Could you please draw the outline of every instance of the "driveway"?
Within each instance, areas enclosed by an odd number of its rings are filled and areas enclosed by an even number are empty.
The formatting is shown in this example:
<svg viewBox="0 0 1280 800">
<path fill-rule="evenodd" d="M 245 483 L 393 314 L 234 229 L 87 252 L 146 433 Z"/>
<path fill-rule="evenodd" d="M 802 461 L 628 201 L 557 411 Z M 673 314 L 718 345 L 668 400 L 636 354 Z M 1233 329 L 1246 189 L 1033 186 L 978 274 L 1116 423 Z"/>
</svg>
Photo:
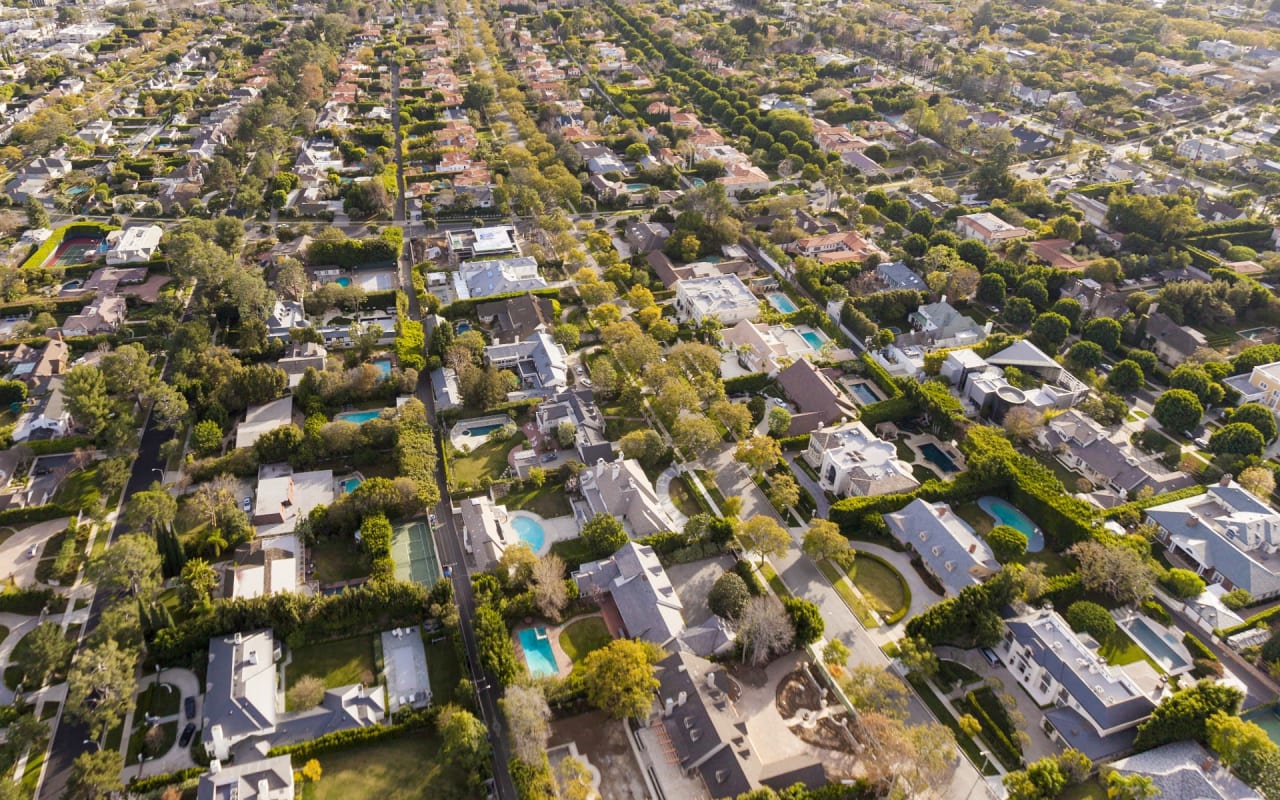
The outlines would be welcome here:
<svg viewBox="0 0 1280 800">
<path fill-rule="evenodd" d="M 825 519 L 829 516 L 830 503 L 827 498 L 825 492 L 817 482 L 797 463 L 802 457 L 799 453 L 784 453 L 784 457 L 790 467 L 792 473 L 799 485 L 807 491 L 813 498 L 816 508 L 815 516 Z"/>
<path fill-rule="evenodd" d="M 907 612 L 900 621 L 892 625 L 879 627 L 868 633 L 884 645 L 901 637 L 907 621 L 944 598 L 928 586 L 912 565 L 908 554 L 894 550 L 886 546 L 863 541 L 856 541 L 851 543 L 858 551 L 868 553 L 882 558 L 895 568 L 906 582 L 911 594 L 911 601 Z"/>
<path fill-rule="evenodd" d="M 715 582 L 723 573 L 732 569 L 735 560 L 730 556 L 724 555 L 689 563 L 673 565 L 665 569 L 683 606 L 683 616 L 688 627 L 697 627 L 712 616 L 706 601 L 707 595 Z"/>
<path fill-rule="evenodd" d="M 70 520 L 67 516 L 19 528 L 0 528 L 0 535 L 11 532 L 9 536 L 0 544 L 0 569 L 6 575 L 14 580 L 19 587 L 27 587 L 35 584 L 35 570 L 40 554 L 38 549 L 35 557 L 27 555 L 32 546 L 41 547 L 51 537 L 66 528 Z M 45 554 L 51 557 L 57 554 Z"/>
<path fill-rule="evenodd" d="M 151 776 L 171 773 L 197 766 L 191 757 L 190 742 L 186 748 L 177 743 L 187 722 L 195 722 L 197 729 L 192 741 L 198 740 L 202 706 L 199 677 L 193 672 L 186 669 L 174 668 L 146 675 L 138 683 L 138 692 L 157 682 L 170 685 L 180 694 L 177 713 L 157 718 L 154 724 L 177 723 L 177 737 L 168 752 L 154 759 L 145 760 L 142 764 L 126 764 L 122 772 L 122 777 L 126 782 L 136 776 Z M 184 706 L 187 697 L 197 698 L 196 714 L 189 721 L 186 716 Z"/>
</svg>

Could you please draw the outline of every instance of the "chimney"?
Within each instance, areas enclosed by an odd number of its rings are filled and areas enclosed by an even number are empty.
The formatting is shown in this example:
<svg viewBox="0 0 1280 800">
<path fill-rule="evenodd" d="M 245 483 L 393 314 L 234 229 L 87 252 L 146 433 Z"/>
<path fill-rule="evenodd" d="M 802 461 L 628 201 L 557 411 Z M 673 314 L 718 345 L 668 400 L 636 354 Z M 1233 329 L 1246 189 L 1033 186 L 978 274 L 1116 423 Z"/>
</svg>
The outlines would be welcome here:
<svg viewBox="0 0 1280 800">
<path fill-rule="evenodd" d="M 683 691 L 679 691 L 677 698 L 677 705 L 682 706 L 686 703 L 687 699 L 687 692 Z"/>
<path fill-rule="evenodd" d="M 1231 473 L 1225 473 L 1220 480 L 1219 484 L 1221 487 L 1225 487 L 1229 486 L 1231 482 L 1233 477 Z"/>
<path fill-rule="evenodd" d="M 243 643 L 243 638 L 241 632 L 236 632 L 234 635 L 234 644 L 238 646 Z"/>
<path fill-rule="evenodd" d="M 976 543 L 974 543 L 970 545 L 968 549 L 970 554 L 972 554 L 976 552 Z"/>
<path fill-rule="evenodd" d="M 713 672 L 709 672 L 706 677 L 707 688 L 712 689 L 716 688 L 715 676 Z"/>
<path fill-rule="evenodd" d="M 215 775 L 221 772 L 221 765 L 219 759 L 212 759 L 209 765 L 209 770 L 211 775 Z"/>
</svg>

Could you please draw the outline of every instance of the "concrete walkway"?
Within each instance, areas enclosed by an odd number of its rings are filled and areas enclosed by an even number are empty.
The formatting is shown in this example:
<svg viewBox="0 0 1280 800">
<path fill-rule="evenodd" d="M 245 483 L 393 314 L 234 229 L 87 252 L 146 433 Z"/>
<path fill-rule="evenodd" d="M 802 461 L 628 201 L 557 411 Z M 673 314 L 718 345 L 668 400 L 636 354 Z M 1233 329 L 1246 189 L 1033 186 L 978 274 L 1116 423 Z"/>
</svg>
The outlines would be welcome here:
<svg viewBox="0 0 1280 800">
<path fill-rule="evenodd" d="M 784 453 L 784 458 L 788 464 L 798 484 L 812 496 L 816 509 L 815 516 L 825 519 L 829 517 L 830 505 L 825 492 L 821 487 L 797 462 L 803 457 L 799 453 Z"/>
<path fill-rule="evenodd" d="M 197 675 L 189 670 L 174 668 L 146 675 L 138 681 L 138 694 L 155 683 L 172 685 L 179 696 L 177 713 L 157 718 L 154 724 L 176 723 L 177 731 L 173 745 L 164 755 L 139 763 L 125 764 L 121 776 L 124 783 L 134 778 L 173 773 L 196 765 L 190 756 L 190 742 L 186 748 L 177 744 L 186 723 L 193 720 L 199 726 L 200 712 L 200 683 Z M 134 725 L 132 709 L 124 722 L 126 735 L 122 737 L 122 756 L 127 756 L 129 734 Z M 184 708 L 186 697 L 195 697 L 197 701 L 196 715 L 190 720 L 186 718 Z"/>
<path fill-rule="evenodd" d="M 983 684 L 995 678 L 1002 686 L 996 692 L 1006 694 L 1016 702 L 1016 710 L 1023 718 L 1022 724 L 1018 725 L 1018 731 L 1025 733 L 1027 738 L 1023 742 L 1024 760 L 1028 763 L 1059 753 L 1061 749 L 1044 731 L 1043 724 L 1044 713 L 1003 665 L 993 667 L 974 650 L 964 650 L 948 646 L 941 646 L 934 649 L 940 658 L 963 664 L 984 678 Z M 976 685 L 972 684 L 967 687 L 958 687 L 944 699 L 951 705 L 955 699 Z M 1000 769 L 999 763 L 992 758 L 993 765 Z"/>
<path fill-rule="evenodd" d="M 0 624 L 9 629 L 9 633 L 0 644 L 0 669 L 8 666 L 14 649 L 24 636 L 40 624 L 40 618 L 5 612 L 0 614 Z M 15 693 L 0 681 L 0 705 L 13 705 Z"/>
<path fill-rule="evenodd" d="M 678 467 L 670 466 L 660 474 L 655 485 L 655 491 L 669 517 L 677 526 L 679 530 L 683 530 L 688 519 L 675 505 L 670 496 L 670 485 L 678 476 Z"/>
</svg>

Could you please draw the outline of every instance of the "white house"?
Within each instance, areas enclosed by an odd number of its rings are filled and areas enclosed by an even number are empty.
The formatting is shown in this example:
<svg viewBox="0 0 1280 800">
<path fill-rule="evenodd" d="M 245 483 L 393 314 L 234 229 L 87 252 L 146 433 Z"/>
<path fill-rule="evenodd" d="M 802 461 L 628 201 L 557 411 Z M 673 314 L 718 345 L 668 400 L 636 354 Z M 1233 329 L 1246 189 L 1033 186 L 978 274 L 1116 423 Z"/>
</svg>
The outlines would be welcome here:
<svg viewBox="0 0 1280 800">
<path fill-rule="evenodd" d="M 478 298 L 547 288 L 548 283 L 540 273 L 536 259 L 529 257 L 515 257 L 509 258 L 469 262 L 460 265 L 454 276 L 455 291 L 459 299 Z"/>
<path fill-rule="evenodd" d="M 210 763 L 209 772 L 201 776 L 195 800 L 293 800 L 295 796 L 294 774 L 289 754 L 270 758 L 250 760 L 223 766 L 216 758 Z"/>
<path fill-rule="evenodd" d="M 917 498 L 900 511 L 883 515 L 891 534 L 901 543 L 910 547 L 922 560 L 924 565 L 941 583 L 947 596 L 953 596 L 969 586 L 977 584 L 999 571 L 1000 567 L 987 543 L 945 503 L 933 503 Z"/>
<path fill-rule="evenodd" d="M 201 740 L 208 756 L 223 761 L 229 759 L 231 747 L 248 738 L 275 733 L 277 721 L 277 706 L 276 701 L 277 675 L 274 665 L 281 655 L 280 649 L 276 646 L 271 629 L 210 640 L 202 722 Z"/>
<path fill-rule="evenodd" d="M 876 437 L 861 421 L 854 421 L 830 428 L 820 428 L 810 434 L 809 445 L 804 454 L 804 459 L 818 472 L 820 486 L 825 490 L 843 496 L 861 496 L 909 492 L 919 485 L 912 473 L 910 466 L 898 459 L 895 445 Z"/>
<path fill-rule="evenodd" d="M 106 255 L 106 264 L 113 265 L 150 261 L 158 250 L 164 229 L 157 225 L 131 227 L 108 234 L 108 241 L 112 244 Z"/>
<path fill-rule="evenodd" d="M 674 521 L 638 462 L 632 459 L 620 459 L 611 463 L 599 462 L 580 471 L 578 477 L 580 491 L 592 514 L 605 513 L 618 518 L 633 536 L 641 537 L 660 532 L 679 530 L 680 526 Z"/>
<path fill-rule="evenodd" d="M 1033 232 L 1025 228 L 1009 224 L 989 211 L 962 216 L 957 219 L 957 231 L 964 238 L 977 240 L 988 246 L 992 246 L 1015 239 L 1031 236 Z"/>
<path fill-rule="evenodd" d="M 23 410 L 15 425 L 12 435 L 13 442 L 21 442 L 31 439 L 54 439 L 63 437 L 69 433 L 72 422 L 70 413 L 67 409 L 62 391 L 63 377 L 57 376 L 50 380 L 47 393 L 39 396 L 32 406 Z"/>
<path fill-rule="evenodd" d="M 676 291 L 676 308 L 679 318 L 684 321 L 692 321 L 700 324 L 713 317 L 726 326 L 735 325 L 743 320 L 755 320 L 760 314 L 759 300 L 736 274 L 720 274 L 706 277 L 683 279 L 673 284 Z"/>
</svg>

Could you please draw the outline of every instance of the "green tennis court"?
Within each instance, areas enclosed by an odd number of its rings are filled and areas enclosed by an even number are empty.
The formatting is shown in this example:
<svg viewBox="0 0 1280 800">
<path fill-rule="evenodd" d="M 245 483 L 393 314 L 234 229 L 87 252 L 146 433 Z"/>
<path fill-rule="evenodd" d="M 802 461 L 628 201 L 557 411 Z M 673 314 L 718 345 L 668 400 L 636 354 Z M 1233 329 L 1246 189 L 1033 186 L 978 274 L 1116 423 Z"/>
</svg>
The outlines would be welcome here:
<svg viewBox="0 0 1280 800">
<path fill-rule="evenodd" d="M 88 240 L 78 239 L 70 242 L 63 242 L 53 261 L 53 266 L 69 266 L 84 263 L 88 260 L 89 255 L 96 253 L 101 240 Z"/>
<path fill-rule="evenodd" d="M 395 563 L 395 573 L 397 580 L 418 582 L 422 585 L 430 587 L 442 576 L 440 565 L 430 530 L 424 522 L 417 521 L 398 526 L 394 530 L 391 548 L 392 557 Z"/>
</svg>

